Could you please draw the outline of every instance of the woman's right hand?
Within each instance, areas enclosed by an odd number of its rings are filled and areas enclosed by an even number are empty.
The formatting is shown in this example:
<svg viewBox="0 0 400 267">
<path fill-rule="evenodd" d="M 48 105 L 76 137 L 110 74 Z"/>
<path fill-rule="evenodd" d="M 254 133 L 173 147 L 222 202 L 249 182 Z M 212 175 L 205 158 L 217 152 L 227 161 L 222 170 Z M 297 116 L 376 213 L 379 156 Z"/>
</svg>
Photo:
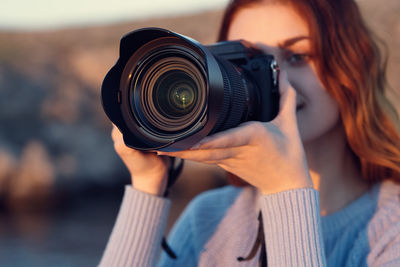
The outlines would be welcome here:
<svg viewBox="0 0 400 267">
<path fill-rule="evenodd" d="M 132 181 L 132 186 L 137 190 L 155 195 L 162 196 L 166 189 L 168 174 L 168 170 L 170 162 L 169 158 L 165 156 L 159 156 L 154 152 L 144 152 L 133 149 L 126 146 L 121 133 L 117 127 L 113 124 L 112 137 L 114 144 L 114 148 L 128 169 L 130 173 Z"/>
</svg>

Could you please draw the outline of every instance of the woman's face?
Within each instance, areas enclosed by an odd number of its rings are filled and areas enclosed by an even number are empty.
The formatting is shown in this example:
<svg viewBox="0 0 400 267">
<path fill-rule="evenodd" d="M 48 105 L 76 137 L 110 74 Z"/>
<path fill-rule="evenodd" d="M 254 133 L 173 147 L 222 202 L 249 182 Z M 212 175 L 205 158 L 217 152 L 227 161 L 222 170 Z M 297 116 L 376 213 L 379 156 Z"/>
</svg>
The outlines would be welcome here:
<svg viewBox="0 0 400 267">
<path fill-rule="evenodd" d="M 239 10 L 234 17 L 228 33 L 228 40 L 244 39 L 258 45 L 263 50 L 267 53 L 274 55 L 282 72 L 286 72 L 290 85 L 295 89 L 297 94 L 296 105 L 296 111 L 299 130 L 303 143 L 307 143 L 322 137 L 328 132 L 339 125 L 339 111 L 337 103 L 326 91 L 317 77 L 313 60 L 313 56 L 314 52 L 311 48 L 310 33 L 307 23 L 298 15 L 294 9 L 289 6 L 284 5 L 262 4 L 257 4 Z"/>
</svg>

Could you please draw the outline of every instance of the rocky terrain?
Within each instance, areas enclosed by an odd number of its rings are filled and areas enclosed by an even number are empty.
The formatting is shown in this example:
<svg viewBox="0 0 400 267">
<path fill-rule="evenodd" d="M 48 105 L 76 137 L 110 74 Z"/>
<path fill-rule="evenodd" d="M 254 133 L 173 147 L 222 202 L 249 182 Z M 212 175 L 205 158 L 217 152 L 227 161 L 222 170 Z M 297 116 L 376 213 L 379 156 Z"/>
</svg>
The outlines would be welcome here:
<svg viewBox="0 0 400 267">
<path fill-rule="evenodd" d="M 211 43 L 215 41 L 222 11 L 214 11 L 194 15 L 132 22 L 123 24 L 39 32 L 0 32 L 0 202 L 3 207 L 16 209 L 37 206 L 41 206 L 56 193 L 63 192 L 74 193 L 86 188 L 115 188 L 129 181 L 128 174 L 114 152 L 110 136 L 110 124 L 102 109 L 99 94 L 102 80 L 108 70 L 117 59 L 120 37 L 126 33 L 137 28 L 152 26 L 167 28 L 192 37 L 204 43 Z M 389 81 L 393 90 L 388 96 L 395 101 L 394 92 L 400 89 L 400 77 L 398 73 L 400 66 L 400 19 L 400 2 L 396 0 L 383 1 L 359 0 L 369 23 L 379 36 L 387 42 L 390 51 L 389 72 Z M 195 178 L 183 178 L 196 189 L 205 181 Z M 185 170 L 192 168 L 204 169 L 205 167 L 189 163 Z M 394 102 L 399 110 L 400 102 Z M 215 174 L 214 169 L 206 170 Z"/>
</svg>

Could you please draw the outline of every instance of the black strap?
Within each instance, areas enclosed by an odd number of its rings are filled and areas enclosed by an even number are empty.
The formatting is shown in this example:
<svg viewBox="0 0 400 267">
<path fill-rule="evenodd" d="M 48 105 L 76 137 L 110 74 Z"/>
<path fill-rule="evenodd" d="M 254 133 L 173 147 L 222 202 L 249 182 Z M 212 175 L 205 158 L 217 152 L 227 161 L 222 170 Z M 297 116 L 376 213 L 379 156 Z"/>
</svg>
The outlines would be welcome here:
<svg viewBox="0 0 400 267">
<path fill-rule="evenodd" d="M 236 259 L 240 262 L 243 261 L 247 261 L 253 259 L 255 256 L 261 244 L 261 247 L 259 265 L 261 267 L 267 267 L 267 261 L 266 248 L 264 234 L 263 228 L 262 215 L 260 211 L 258 218 L 259 224 L 258 230 L 257 237 L 254 244 L 247 257 L 239 257 Z"/>
<path fill-rule="evenodd" d="M 171 188 L 178 178 L 181 173 L 182 169 L 183 169 L 184 161 L 183 159 L 179 159 L 179 163 L 177 165 L 176 162 L 176 158 L 174 157 L 170 157 L 171 163 L 171 165 L 169 169 L 168 179 L 167 186 L 166 190 L 164 194 L 164 197 L 167 197 L 169 193 L 169 189 Z"/>
<path fill-rule="evenodd" d="M 171 165 L 169 171 L 167 186 L 166 190 L 164 194 L 164 198 L 168 196 L 170 187 L 175 183 L 179 176 L 183 168 L 184 163 L 184 159 L 180 159 L 180 161 L 176 166 L 176 158 L 174 157 L 170 157 L 171 163 Z M 175 259 L 177 258 L 177 256 L 168 244 L 165 237 L 163 237 L 162 240 L 161 246 L 162 248 L 167 254 L 170 258 Z"/>
<path fill-rule="evenodd" d="M 267 267 L 268 265 L 267 259 L 266 246 L 264 233 L 262 233 L 262 243 L 260 255 L 259 264 L 260 267 Z M 261 226 L 262 224 L 262 218 L 261 220 Z"/>
<path fill-rule="evenodd" d="M 167 242 L 165 237 L 163 237 L 162 240 L 162 245 L 161 243 L 162 248 L 167 254 L 170 258 L 175 259 L 177 259 L 177 257 L 173 250 L 170 247 Z"/>
</svg>

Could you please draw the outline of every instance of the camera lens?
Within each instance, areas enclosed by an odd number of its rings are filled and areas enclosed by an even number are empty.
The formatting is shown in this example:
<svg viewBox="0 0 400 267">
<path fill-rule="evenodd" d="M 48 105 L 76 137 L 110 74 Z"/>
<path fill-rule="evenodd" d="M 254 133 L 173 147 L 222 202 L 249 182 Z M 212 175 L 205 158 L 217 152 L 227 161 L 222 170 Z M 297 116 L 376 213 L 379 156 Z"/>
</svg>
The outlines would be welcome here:
<svg viewBox="0 0 400 267">
<path fill-rule="evenodd" d="M 154 92 L 153 96 L 153 100 L 156 104 L 156 108 L 166 117 L 171 118 L 178 118 L 184 115 L 188 114 L 192 111 L 196 101 L 198 93 L 198 88 L 192 78 L 184 72 L 180 71 L 169 71 L 161 76 L 156 83 Z"/>
<path fill-rule="evenodd" d="M 121 39 L 119 59 L 106 75 L 102 85 L 102 104 L 107 115 L 123 134 L 125 144 L 135 149 L 148 150 L 174 151 L 187 149 L 208 135 L 235 127 L 242 122 L 253 120 L 268 121 L 275 117 L 279 109 L 278 70 L 272 55 L 267 55 L 252 44 L 243 40 L 222 42 L 205 46 L 192 39 L 165 29 L 155 28 L 146 28 L 137 30 L 126 35 Z M 254 69 L 254 65 L 260 66 Z"/>
<path fill-rule="evenodd" d="M 206 105 L 206 87 L 203 74 L 198 66 L 191 60 L 183 56 L 177 58 L 176 53 L 172 56 L 164 51 L 164 53 L 159 54 L 152 58 L 145 60 L 143 64 L 139 67 L 137 73 L 139 73 L 132 89 L 132 102 L 133 114 L 139 116 L 138 121 L 143 124 L 145 130 L 154 135 L 166 136 L 173 135 L 181 135 L 186 130 L 191 128 L 203 116 Z"/>
</svg>

